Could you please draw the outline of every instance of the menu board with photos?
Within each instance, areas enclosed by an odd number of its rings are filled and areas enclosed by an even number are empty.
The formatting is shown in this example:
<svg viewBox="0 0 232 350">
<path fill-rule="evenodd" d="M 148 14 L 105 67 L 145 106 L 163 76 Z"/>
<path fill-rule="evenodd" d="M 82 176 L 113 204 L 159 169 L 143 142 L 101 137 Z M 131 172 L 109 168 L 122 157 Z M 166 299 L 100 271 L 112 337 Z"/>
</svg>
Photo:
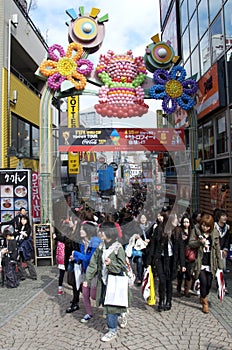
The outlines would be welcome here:
<svg viewBox="0 0 232 350">
<path fill-rule="evenodd" d="M 17 170 L 7 169 L 0 169 L 0 220 L 2 223 L 7 222 L 13 219 L 18 213 L 21 207 L 23 207 L 27 210 L 29 217 L 31 212 L 31 169 L 22 169 Z M 3 231 L 5 227 L 4 224 L 1 229 Z M 9 227 L 9 229 L 13 230 L 13 227 Z"/>
<path fill-rule="evenodd" d="M 49 224 L 35 224 L 34 227 L 34 236 L 35 254 L 36 266 L 37 264 L 37 259 L 46 258 L 50 258 L 52 262 L 52 266 L 53 264 L 53 255 L 51 231 L 51 225 Z"/>
</svg>

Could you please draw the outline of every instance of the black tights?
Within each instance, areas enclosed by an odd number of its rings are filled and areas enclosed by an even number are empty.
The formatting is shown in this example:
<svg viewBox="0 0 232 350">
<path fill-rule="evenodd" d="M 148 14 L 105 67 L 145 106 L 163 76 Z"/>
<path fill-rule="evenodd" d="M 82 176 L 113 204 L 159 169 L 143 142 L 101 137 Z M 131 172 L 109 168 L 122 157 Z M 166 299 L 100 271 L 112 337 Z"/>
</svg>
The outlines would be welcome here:
<svg viewBox="0 0 232 350">
<path fill-rule="evenodd" d="M 203 299 L 204 298 L 208 295 L 212 285 L 213 276 L 212 273 L 205 270 L 201 270 L 199 277 L 200 283 L 200 295 Z"/>
<path fill-rule="evenodd" d="M 61 288 L 62 287 L 65 273 L 65 270 L 61 269 L 59 269 L 59 280 L 58 284 Z"/>
</svg>

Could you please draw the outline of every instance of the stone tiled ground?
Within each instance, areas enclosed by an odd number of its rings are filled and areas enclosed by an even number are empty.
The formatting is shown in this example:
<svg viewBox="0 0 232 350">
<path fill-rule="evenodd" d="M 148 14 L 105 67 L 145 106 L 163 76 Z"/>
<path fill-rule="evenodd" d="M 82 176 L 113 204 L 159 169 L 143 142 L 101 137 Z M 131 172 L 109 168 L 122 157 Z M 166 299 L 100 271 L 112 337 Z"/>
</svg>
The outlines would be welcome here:
<svg viewBox="0 0 232 350">
<path fill-rule="evenodd" d="M 193 295 L 189 299 L 184 297 L 179 298 L 174 294 L 172 311 L 157 313 L 157 306 L 147 306 L 141 296 L 141 290 L 137 287 L 133 287 L 133 304 L 130 310 L 127 329 L 119 329 L 117 338 L 109 343 L 102 343 L 99 338 L 106 330 L 106 325 L 103 310 L 94 308 L 94 318 L 87 324 L 83 324 L 79 321 L 85 313 L 82 299 L 80 303 L 80 310 L 66 315 L 65 310 L 71 299 L 71 289 L 65 282 L 65 294 L 57 297 L 57 267 L 37 267 L 38 275 L 38 281 L 24 280 L 17 289 L 0 288 L 0 350 L 71 350 L 84 349 L 93 350 L 97 349 L 134 350 L 152 349 L 169 350 L 175 349 L 188 350 L 203 350 L 210 349 L 232 350 L 232 332 L 231 321 L 232 317 L 231 306 L 231 295 L 225 297 L 221 304 L 217 299 L 215 285 L 210 295 L 210 314 L 206 315 L 201 312 L 201 308 L 197 297 Z M 229 278 L 229 289 L 231 284 L 231 272 Z"/>
</svg>

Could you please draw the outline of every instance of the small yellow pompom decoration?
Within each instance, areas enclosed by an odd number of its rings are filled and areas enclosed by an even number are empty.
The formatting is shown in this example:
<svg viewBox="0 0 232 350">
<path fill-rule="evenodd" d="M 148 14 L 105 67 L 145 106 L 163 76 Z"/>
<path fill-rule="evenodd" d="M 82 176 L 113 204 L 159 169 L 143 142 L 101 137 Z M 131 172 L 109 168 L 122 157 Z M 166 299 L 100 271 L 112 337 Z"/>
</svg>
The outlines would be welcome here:
<svg viewBox="0 0 232 350">
<path fill-rule="evenodd" d="M 165 88 L 165 90 L 168 95 L 172 98 L 177 98 L 182 96 L 183 92 L 183 87 L 181 83 L 179 81 L 175 80 L 170 80 L 166 83 Z"/>
</svg>

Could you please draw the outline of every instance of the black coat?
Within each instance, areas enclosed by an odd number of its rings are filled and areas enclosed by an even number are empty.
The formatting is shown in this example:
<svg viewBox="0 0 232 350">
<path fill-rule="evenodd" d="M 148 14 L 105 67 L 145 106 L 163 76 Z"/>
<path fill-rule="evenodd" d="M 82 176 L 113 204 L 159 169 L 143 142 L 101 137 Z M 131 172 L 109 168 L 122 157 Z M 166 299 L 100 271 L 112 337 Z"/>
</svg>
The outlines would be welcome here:
<svg viewBox="0 0 232 350">
<path fill-rule="evenodd" d="M 181 268 L 185 266 L 184 242 L 181 235 L 181 229 L 178 227 L 174 229 L 171 234 L 170 239 L 172 245 L 173 255 L 173 263 L 170 270 L 169 258 L 168 253 L 168 237 L 164 237 L 163 232 L 163 225 L 159 225 L 155 230 L 154 234 L 151 238 L 150 247 L 148 254 L 148 258 L 147 263 L 149 265 L 154 265 L 158 275 L 164 272 L 168 277 L 169 275 L 171 279 L 175 279 L 177 276 L 177 269 L 179 264 Z M 161 263 L 163 259 L 164 264 Z"/>
</svg>

